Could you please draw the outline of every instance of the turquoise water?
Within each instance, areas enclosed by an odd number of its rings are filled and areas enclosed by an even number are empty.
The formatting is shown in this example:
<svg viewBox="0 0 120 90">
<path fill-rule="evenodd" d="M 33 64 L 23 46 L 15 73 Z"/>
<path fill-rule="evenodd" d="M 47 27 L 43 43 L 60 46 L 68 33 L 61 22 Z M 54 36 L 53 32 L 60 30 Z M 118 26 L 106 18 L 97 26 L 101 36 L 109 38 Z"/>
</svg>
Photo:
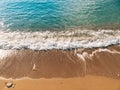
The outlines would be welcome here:
<svg viewBox="0 0 120 90">
<path fill-rule="evenodd" d="M 19 31 L 27 30 L 25 31 L 32 30 L 34 31 L 39 30 L 64 30 L 72 28 L 84 28 L 103 29 L 120 29 L 120 1 L 118 0 L 0 0 L 0 29 L 3 30 L 21 30 Z"/>
</svg>

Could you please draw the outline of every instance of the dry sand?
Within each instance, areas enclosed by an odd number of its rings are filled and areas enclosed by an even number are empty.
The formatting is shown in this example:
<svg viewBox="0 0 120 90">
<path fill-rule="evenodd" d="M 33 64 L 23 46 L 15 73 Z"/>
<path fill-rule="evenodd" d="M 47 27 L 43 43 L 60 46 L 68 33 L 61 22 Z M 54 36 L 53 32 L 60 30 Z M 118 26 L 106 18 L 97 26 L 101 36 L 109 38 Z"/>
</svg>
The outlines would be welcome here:
<svg viewBox="0 0 120 90">
<path fill-rule="evenodd" d="M 8 80 L 2 79 L 0 79 L 0 90 L 7 90 L 11 89 L 16 90 L 120 90 L 120 46 L 108 46 L 110 47 L 102 48 L 85 49 L 69 50 L 52 50 L 42 51 L 22 50 L 0 50 L 0 76 L 6 78 L 13 78 L 12 80 L 6 79 Z M 11 81 L 16 84 L 14 88 L 6 88 L 5 83 L 10 81 L 11 83 Z M 26 79 L 21 79 L 20 78 L 28 77 L 32 79 L 30 79 L 24 78 Z M 20 80 L 16 80 L 16 79 L 20 79 Z"/>
<path fill-rule="evenodd" d="M 0 80 L 0 90 L 120 90 L 120 80 L 113 79 L 104 77 L 96 76 L 86 76 L 83 78 L 84 77 L 80 78 L 81 77 L 77 78 L 58 78 L 46 79 L 40 78 L 42 79 L 29 79 L 13 80 Z M 6 88 L 5 82 L 12 82 L 16 84 L 14 88 Z"/>
</svg>

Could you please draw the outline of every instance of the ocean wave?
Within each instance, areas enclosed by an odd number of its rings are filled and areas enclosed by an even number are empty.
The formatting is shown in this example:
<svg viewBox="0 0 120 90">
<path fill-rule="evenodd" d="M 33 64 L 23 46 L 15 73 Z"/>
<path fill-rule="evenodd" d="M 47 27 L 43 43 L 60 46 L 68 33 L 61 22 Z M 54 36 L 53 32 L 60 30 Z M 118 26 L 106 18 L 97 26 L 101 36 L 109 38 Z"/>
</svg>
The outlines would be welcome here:
<svg viewBox="0 0 120 90">
<path fill-rule="evenodd" d="M 23 32 L 17 31 L 13 32 L 9 31 L 0 31 L 0 49 L 6 49 L 4 50 L 14 49 L 18 49 L 16 50 L 23 49 L 41 50 L 58 49 L 70 49 L 85 48 L 89 48 L 106 47 L 112 45 L 119 45 L 120 43 L 120 30 L 96 30 L 98 31 L 92 30 L 71 30 L 67 31 L 59 31 L 61 32 L 53 31 L 54 32 L 49 31 L 27 32 Z"/>
</svg>

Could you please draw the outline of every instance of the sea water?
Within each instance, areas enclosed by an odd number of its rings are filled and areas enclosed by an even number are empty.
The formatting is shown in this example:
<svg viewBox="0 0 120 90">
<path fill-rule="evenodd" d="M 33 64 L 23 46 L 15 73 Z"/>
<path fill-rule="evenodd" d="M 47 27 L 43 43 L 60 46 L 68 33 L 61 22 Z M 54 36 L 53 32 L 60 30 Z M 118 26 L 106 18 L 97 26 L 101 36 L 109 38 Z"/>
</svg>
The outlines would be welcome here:
<svg viewBox="0 0 120 90">
<path fill-rule="evenodd" d="M 93 28 L 102 29 L 106 28 L 110 29 L 114 27 L 118 29 L 120 26 L 120 1 L 118 0 L 0 0 L 0 23 L 1 21 L 0 27 L 5 30 L 5 29 L 16 30 L 31 30 L 35 31 L 42 30 L 61 30 L 71 28 Z"/>
<path fill-rule="evenodd" d="M 19 49 L 23 48 L 38 49 L 38 50 L 45 49 L 61 49 L 69 48 L 92 47 L 96 47 L 107 46 L 113 44 L 119 44 L 120 42 L 120 11 L 120 1 L 118 0 L 0 0 L 0 48 L 3 49 Z"/>
</svg>

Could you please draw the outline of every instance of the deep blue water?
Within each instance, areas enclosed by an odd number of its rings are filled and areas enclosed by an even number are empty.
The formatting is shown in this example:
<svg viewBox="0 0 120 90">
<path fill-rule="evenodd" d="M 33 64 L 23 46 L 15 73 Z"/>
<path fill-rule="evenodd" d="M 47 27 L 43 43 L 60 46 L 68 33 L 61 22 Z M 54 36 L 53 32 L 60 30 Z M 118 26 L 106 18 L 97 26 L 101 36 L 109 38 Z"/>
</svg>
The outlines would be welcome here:
<svg viewBox="0 0 120 90">
<path fill-rule="evenodd" d="M 12 30 L 34 30 L 32 31 L 41 30 L 63 30 L 73 28 L 87 28 L 108 29 L 120 29 L 120 0 L 0 0 L 0 29 L 5 30 L 9 29 Z"/>
</svg>

